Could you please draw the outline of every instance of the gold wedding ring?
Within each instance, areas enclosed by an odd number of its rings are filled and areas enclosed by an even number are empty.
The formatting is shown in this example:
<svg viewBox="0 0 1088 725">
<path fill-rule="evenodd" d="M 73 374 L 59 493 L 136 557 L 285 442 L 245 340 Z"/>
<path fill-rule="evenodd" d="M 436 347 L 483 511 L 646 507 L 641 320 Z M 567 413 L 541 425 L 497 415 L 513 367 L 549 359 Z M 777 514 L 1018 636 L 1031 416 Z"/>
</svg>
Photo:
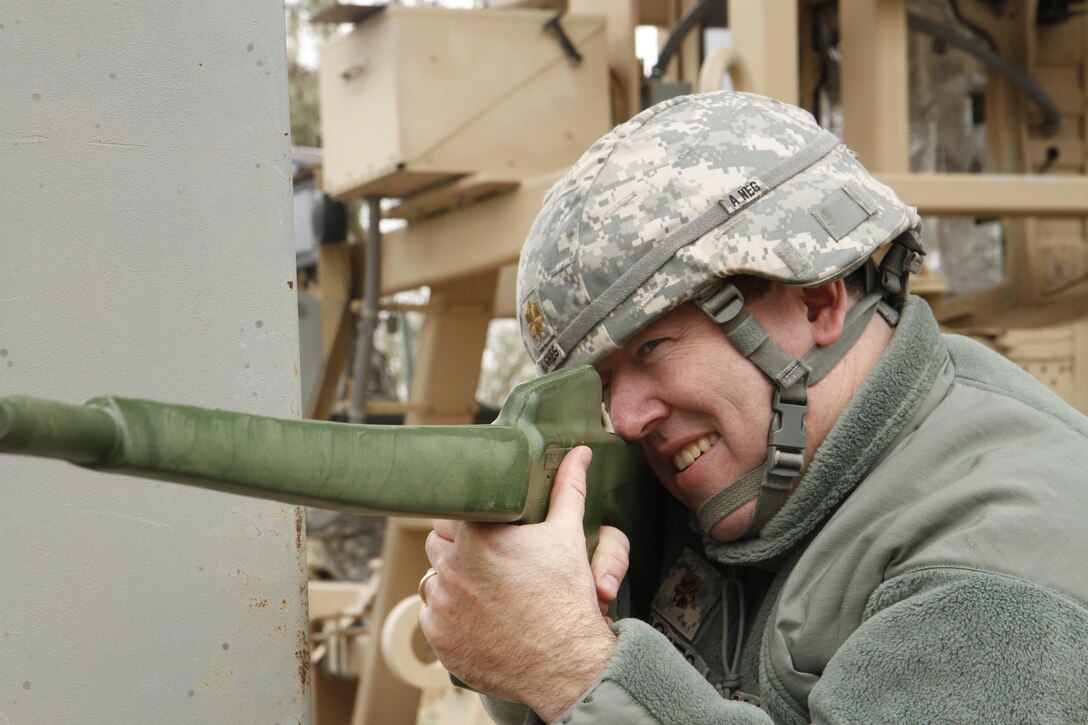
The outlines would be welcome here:
<svg viewBox="0 0 1088 725">
<path fill-rule="evenodd" d="M 423 605 L 427 605 L 427 601 L 424 588 L 427 581 L 432 577 L 437 576 L 438 572 L 433 568 L 429 568 L 420 580 L 417 591 Z"/>
</svg>

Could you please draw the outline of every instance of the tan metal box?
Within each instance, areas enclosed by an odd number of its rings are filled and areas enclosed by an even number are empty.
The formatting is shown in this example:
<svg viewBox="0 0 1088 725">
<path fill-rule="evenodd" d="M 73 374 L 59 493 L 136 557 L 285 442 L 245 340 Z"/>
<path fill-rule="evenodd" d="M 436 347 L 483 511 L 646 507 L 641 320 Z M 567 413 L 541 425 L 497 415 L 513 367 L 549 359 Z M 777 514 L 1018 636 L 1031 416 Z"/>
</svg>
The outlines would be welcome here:
<svg viewBox="0 0 1088 725">
<path fill-rule="evenodd" d="M 998 351 L 1035 377 L 1071 405 L 1083 413 L 1088 414 L 1088 317 L 1071 323 L 1039 328 L 1013 328 L 968 331 L 969 336 Z"/>
<path fill-rule="evenodd" d="M 323 50 L 320 73 L 325 191 L 341 198 L 374 195 L 399 197 L 478 171 L 510 179 L 524 178 L 569 165 L 611 125 L 604 18 L 564 15 L 560 24 L 583 59 L 575 66 L 552 33 L 543 27 L 555 12 L 534 10 L 468 10 L 391 6 L 356 26 L 351 33 L 330 42 Z"/>
</svg>

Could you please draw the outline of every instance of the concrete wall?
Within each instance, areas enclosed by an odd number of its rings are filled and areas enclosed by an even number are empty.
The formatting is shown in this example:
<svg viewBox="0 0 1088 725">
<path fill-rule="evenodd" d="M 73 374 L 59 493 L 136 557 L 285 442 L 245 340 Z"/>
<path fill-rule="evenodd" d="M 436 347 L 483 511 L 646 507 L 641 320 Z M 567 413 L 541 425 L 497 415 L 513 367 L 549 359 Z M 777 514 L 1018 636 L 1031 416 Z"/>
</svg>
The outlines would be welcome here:
<svg viewBox="0 0 1088 725">
<path fill-rule="evenodd" d="M 300 414 L 283 10 L 279 0 L 98 1 L 4 0 L 0 7 L 0 394 L 23 393 L 79 402 L 100 393 L 153 398 L 282 416 Z M 151 481 L 90 473 L 64 463 L 0 456 L 0 725 L 64 723 L 290 723 L 309 722 L 304 549 L 300 509 Z"/>
</svg>

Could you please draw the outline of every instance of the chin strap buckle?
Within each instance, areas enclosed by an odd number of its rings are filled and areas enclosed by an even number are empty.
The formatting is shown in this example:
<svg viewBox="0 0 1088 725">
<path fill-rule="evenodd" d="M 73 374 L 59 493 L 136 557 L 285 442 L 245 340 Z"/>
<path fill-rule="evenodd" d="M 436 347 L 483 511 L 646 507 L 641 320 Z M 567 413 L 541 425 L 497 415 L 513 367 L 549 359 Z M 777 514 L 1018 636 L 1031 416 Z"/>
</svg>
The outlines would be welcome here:
<svg viewBox="0 0 1088 725">
<path fill-rule="evenodd" d="M 911 274 L 917 275 L 921 270 L 925 253 L 921 246 L 911 234 L 905 233 L 895 240 L 879 266 L 880 284 L 890 296 L 890 300 L 896 307 L 900 307 L 906 296 L 906 290 L 907 282 Z"/>
<path fill-rule="evenodd" d="M 724 283 L 711 294 L 702 297 L 695 300 L 696 305 L 701 309 L 719 325 L 725 325 L 733 321 L 744 311 L 744 297 L 732 283 Z"/>
<path fill-rule="evenodd" d="M 808 411 L 807 400 L 800 403 L 789 403 L 781 400 L 781 390 L 777 389 L 773 393 L 772 406 L 775 414 L 768 440 L 768 454 L 767 459 L 768 473 L 789 479 L 800 476 L 804 461 L 804 453 L 807 443 L 807 434 L 805 429 L 804 416 Z"/>
</svg>

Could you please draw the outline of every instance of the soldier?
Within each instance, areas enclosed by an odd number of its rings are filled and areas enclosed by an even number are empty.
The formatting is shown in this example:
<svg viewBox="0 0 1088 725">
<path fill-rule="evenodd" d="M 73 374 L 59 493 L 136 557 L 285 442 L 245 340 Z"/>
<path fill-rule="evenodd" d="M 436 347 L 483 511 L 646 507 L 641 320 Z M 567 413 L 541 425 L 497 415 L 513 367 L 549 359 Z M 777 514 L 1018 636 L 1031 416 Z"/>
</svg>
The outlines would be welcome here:
<svg viewBox="0 0 1088 725">
<path fill-rule="evenodd" d="M 518 281 L 525 344 L 543 371 L 586 362 L 599 370 L 614 431 L 640 444 L 657 476 L 677 502 L 666 517 L 661 586 L 644 617 L 608 622 L 599 609 L 615 598 L 627 567 L 625 539 L 605 529 L 591 566 L 585 561 L 581 522 L 588 449 L 572 450 L 559 470 L 547 521 L 533 527 L 437 522 L 426 546 L 434 571 L 422 581 L 420 627 L 448 669 L 489 696 L 488 709 L 499 722 L 552 721 L 567 723 L 1088 722 L 1088 569 L 1083 562 L 1088 549 L 1088 420 L 1007 361 L 966 338 L 941 335 L 927 304 L 907 294 L 907 279 L 921 264 L 918 215 L 862 167 L 852 153 L 798 108 L 757 96 L 728 92 L 672 99 L 645 111 L 599 140 L 548 194 L 523 250 Z"/>
</svg>

